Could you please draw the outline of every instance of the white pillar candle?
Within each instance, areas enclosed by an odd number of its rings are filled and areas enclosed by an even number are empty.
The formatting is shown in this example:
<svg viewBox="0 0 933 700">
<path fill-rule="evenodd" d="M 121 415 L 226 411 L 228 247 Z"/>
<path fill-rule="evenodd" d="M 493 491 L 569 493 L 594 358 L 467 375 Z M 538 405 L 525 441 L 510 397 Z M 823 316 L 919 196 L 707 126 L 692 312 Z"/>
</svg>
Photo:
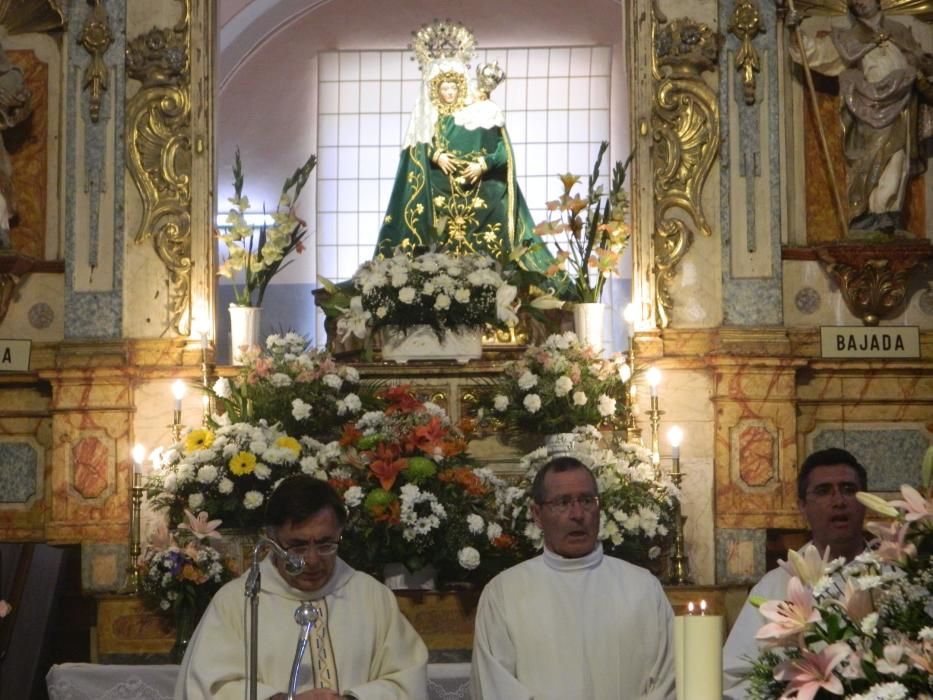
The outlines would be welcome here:
<svg viewBox="0 0 933 700">
<path fill-rule="evenodd" d="M 683 617 L 683 674 L 677 678 L 677 697 L 686 700 L 720 700 L 722 696 L 722 664 L 723 616 L 702 614 Z M 705 611 L 705 600 L 701 605 L 701 611 Z M 677 640 L 675 635 L 675 666 Z"/>
</svg>

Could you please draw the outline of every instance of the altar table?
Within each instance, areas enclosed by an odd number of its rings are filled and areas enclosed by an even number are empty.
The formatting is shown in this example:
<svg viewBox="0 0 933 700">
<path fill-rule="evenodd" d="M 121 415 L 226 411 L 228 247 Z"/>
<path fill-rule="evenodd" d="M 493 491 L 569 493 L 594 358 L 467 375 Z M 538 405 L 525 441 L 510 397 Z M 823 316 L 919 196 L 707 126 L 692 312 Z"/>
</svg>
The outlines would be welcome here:
<svg viewBox="0 0 933 700">
<path fill-rule="evenodd" d="M 174 687 L 179 668 L 177 665 L 113 665 L 78 663 L 66 663 L 53 666 L 48 673 L 46 680 L 50 700 L 172 700 Z M 429 700 L 469 700 L 470 663 L 440 663 L 428 665 L 428 686 Z"/>
</svg>

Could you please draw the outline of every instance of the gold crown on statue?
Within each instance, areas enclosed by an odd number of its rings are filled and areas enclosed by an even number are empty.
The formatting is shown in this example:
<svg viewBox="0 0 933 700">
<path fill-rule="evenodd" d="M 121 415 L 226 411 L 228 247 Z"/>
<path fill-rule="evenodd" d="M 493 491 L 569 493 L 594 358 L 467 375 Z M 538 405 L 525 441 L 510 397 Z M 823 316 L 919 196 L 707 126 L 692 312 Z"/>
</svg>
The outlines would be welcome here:
<svg viewBox="0 0 933 700">
<path fill-rule="evenodd" d="M 476 68 L 476 82 L 478 90 L 488 95 L 504 80 L 505 76 L 504 70 L 495 61 L 481 65 Z"/>
<path fill-rule="evenodd" d="M 475 37 L 463 24 L 456 22 L 435 20 L 413 32 L 413 39 L 409 47 L 413 52 L 420 65 L 422 70 L 433 61 L 441 59 L 456 59 L 465 65 L 472 58 L 476 42 Z"/>
</svg>

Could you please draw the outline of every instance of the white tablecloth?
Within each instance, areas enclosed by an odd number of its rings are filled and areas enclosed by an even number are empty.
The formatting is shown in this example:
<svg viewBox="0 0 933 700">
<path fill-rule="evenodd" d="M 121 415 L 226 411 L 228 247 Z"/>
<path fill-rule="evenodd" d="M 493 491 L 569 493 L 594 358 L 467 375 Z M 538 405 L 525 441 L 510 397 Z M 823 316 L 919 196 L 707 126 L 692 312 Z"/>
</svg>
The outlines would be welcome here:
<svg viewBox="0 0 933 700">
<path fill-rule="evenodd" d="M 49 672 L 46 679 L 50 700 L 172 700 L 174 687 L 179 667 L 175 665 L 109 665 L 74 663 L 54 665 Z M 470 663 L 450 663 L 446 664 L 428 664 L 428 687 L 430 700 L 469 700 Z"/>
</svg>

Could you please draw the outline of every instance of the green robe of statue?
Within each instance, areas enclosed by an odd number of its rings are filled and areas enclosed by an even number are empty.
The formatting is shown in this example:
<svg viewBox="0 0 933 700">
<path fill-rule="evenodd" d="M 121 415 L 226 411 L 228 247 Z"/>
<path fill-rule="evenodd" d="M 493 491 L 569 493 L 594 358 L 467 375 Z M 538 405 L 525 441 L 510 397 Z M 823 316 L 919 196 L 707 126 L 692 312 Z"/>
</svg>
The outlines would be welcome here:
<svg viewBox="0 0 933 700">
<path fill-rule="evenodd" d="M 432 144 L 419 143 L 402 150 L 394 186 L 376 248 L 376 255 L 390 256 L 397 246 L 443 246 L 462 253 L 485 253 L 504 260 L 513 249 L 513 245 L 536 246 L 521 258 L 528 269 L 544 272 L 555 260 L 534 232 L 534 223 L 516 180 L 513 153 L 504 125 L 469 128 L 457 122 L 456 114 L 438 116 Z M 468 163 L 478 161 L 484 163 L 485 169 L 479 181 L 473 185 L 459 174 Z M 452 176 L 447 176 L 431 158 L 444 152 L 451 154 L 459 165 Z M 492 103 L 487 103 L 491 109 L 498 110 Z"/>
</svg>

